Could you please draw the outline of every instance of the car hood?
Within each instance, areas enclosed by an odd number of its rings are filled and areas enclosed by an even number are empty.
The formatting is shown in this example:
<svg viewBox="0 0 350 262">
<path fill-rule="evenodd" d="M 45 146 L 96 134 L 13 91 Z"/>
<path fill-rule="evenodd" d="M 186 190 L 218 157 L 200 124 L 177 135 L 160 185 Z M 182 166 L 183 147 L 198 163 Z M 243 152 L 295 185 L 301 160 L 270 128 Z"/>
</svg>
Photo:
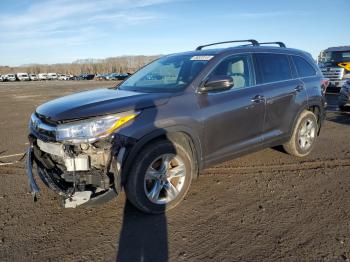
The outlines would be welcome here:
<svg viewBox="0 0 350 262">
<path fill-rule="evenodd" d="M 158 106 L 166 104 L 172 94 L 166 93 L 142 93 L 131 91 L 104 88 L 106 89 L 98 89 L 90 91 L 86 91 L 66 96 L 47 102 L 37 108 L 36 112 L 51 121 L 56 122 L 67 121 L 75 119 L 80 119 L 102 115 L 122 112 L 132 110 L 138 110 L 150 107 Z"/>
</svg>

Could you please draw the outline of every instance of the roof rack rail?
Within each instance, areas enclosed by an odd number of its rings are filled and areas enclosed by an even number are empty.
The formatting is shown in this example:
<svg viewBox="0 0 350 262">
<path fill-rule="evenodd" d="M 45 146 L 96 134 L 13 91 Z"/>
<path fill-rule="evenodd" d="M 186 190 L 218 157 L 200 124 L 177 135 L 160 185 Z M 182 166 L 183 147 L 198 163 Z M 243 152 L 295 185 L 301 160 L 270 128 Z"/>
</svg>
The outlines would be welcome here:
<svg viewBox="0 0 350 262">
<path fill-rule="evenodd" d="M 282 42 L 265 42 L 261 43 L 258 43 L 262 45 L 267 44 L 276 44 L 280 46 L 282 48 L 286 48 L 286 45 Z"/>
<path fill-rule="evenodd" d="M 227 41 L 214 43 L 200 46 L 199 45 L 196 49 L 196 51 L 202 50 L 202 48 L 215 45 L 222 44 L 230 43 L 245 42 L 250 42 L 251 44 L 251 45 L 255 46 L 259 46 L 259 42 L 253 39 L 249 39 L 247 40 L 239 40 Z"/>
</svg>

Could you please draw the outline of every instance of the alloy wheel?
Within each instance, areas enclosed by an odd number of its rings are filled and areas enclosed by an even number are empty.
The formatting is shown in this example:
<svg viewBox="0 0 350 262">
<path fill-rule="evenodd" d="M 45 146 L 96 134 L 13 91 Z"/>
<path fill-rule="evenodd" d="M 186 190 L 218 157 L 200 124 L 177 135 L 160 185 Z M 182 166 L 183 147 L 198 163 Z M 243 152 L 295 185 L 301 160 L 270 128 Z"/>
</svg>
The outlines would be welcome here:
<svg viewBox="0 0 350 262">
<path fill-rule="evenodd" d="M 159 204 L 166 204 L 170 202 L 176 198 L 180 193 L 183 188 L 185 180 L 186 174 L 186 168 L 184 162 L 179 155 L 172 154 L 163 154 L 157 158 L 151 163 L 146 172 L 144 182 L 144 187 L 145 193 L 147 197 L 152 203 Z"/>
</svg>

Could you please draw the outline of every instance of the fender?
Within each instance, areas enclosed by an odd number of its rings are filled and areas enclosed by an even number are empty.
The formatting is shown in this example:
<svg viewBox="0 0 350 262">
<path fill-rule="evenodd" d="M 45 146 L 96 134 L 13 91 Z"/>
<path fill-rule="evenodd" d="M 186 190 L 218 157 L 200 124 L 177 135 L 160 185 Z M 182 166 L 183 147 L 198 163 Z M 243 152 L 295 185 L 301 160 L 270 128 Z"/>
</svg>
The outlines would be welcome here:
<svg viewBox="0 0 350 262">
<path fill-rule="evenodd" d="M 144 136 L 140 139 L 131 147 L 126 156 L 123 167 L 122 184 L 126 183 L 125 182 L 128 170 L 132 167 L 133 161 L 142 148 L 149 142 L 159 137 L 172 135 L 172 133 L 181 132 L 185 133 L 192 140 L 190 141 L 194 147 L 195 155 L 198 165 L 199 170 L 203 169 L 202 168 L 202 148 L 199 137 L 192 130 L 185 126 L 171 126 L 167 127 L 163 127 L 155 130 L 148 134 Z"/>
<path fill-rule="evenodd" d="M 320 120 L 318 134 L 319 135 L 322 122 L 322 110 L 324 110 L 321 106 L 320 104 L 316 103 L 311 103 L 309 104 L 304 104 L 299 110 L 295 118 L 294 117 L 292 128 L 290 129 L 289 138 L 291 137 L 296 125 L 298 119 L 301 113 L 305 110 L 310 110 L 308 109 L 315 106 L 318 107 L 320 110 Z"/>
<path fill-rule="evenodd" d="M 303 103 L 305 104 L 299 108 L 298 112 L 294 118 L 292 124 L 291 128 L 288 130 L 290 130 L 288 135 L 289 139 L 290 139 L 292 135 L 296 125 L 297 121 L 299 118 L 299 117 L 304 110 L 308 110 L 308 105 L 307 103 Z"/>
</svg>

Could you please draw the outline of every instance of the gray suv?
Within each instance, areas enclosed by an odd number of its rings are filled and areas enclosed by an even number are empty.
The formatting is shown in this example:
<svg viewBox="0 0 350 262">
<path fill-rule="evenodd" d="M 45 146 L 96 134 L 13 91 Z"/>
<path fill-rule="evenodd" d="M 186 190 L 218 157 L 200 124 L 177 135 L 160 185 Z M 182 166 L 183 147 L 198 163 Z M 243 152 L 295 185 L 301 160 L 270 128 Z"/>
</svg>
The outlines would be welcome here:
<svg viewBox="0 0 350 262">
<path fill-rule="evenodd" d="M 27 172 L 31 191 L 35 199 L 40 192 L 34 176 L 38 175 L 44 184 L 61 196 L 63 207 L 91 206 L 111 199 L 124 188 L 129 201 L 139 209 L 148 213 L 161 213 L 176 206 L 185 196 L 192 182 L 203 169 L 250 152 L 280 145 L 290 154 L 299 157 L 307 156 L 313 148 L 323 122 L 325 111 L 325 81 L 310 54 L 299 50 L 287 48 L 280 42 L 260 43 L 255 40 L 244 40 L 216 43 L 199 47 L 194 51 L 165 56 L 147 65 L 121 83 L 117 87 L 83 92 L 56 99 L 39 106 L 31 116 L 27 165 Z M 242 42 L 247 44 L 221 49 L 209 49 L 204 47 L 220 44 Z"/>
</svg>

